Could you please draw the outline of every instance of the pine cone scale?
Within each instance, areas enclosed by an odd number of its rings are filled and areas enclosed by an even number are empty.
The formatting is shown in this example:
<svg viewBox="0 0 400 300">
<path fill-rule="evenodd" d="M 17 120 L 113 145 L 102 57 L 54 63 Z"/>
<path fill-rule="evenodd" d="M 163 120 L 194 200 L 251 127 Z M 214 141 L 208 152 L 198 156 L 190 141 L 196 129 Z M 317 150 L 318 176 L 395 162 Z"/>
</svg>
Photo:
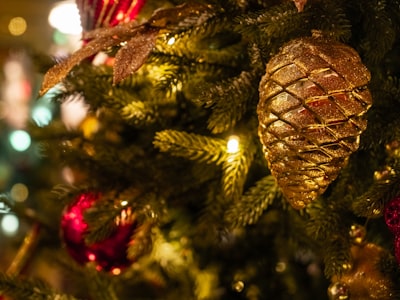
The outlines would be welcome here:
<svg viewBox="0 0 400 300">
<path fill-rule="evenodd" d="M 298 80 L 298 78 L 302 78 L 308 75 L 295 64 L 290 64 L 282 67 L 275 71 L 274 78 L 277 84 L 282 85 L 287 85 Z"/>
<path fill-rule="evenodd" d="M 302 103 L 301 102 L 300 100 L 290 94 L 286 92 L 282 92 L 272 98 L 271 99 L 270 104 L 268 105 L 274 113 L 279 115 L 280 114 L 291 110 L 297 107 L 300 107 Z"/>
<path fill-rule="evenodd" d="M 307 78 L 304 78 L 300 79 L 295 83 L 287 87 L 286 90 L 287 91 L 291 94 L 301 99 L 305 99 L 313 97 L 322 96 L 326 94 L 324 90 L 320 88 L 313 82 Z"/>
<path fill-rule="evenodd" d="M 310 80 L 316 84 L 318 84 L 320 88 L 329 87 L 329 90 L 325 90 L 325 92 L 330 92 L 347 90 L 345 89 L 348 88 L 348 84 L 346 80 L 331 69 L 327 68 L 322 68 L 324 69 L 319 69 L 315 71 L 312 71 L 309 76 Z"/>
</svg>

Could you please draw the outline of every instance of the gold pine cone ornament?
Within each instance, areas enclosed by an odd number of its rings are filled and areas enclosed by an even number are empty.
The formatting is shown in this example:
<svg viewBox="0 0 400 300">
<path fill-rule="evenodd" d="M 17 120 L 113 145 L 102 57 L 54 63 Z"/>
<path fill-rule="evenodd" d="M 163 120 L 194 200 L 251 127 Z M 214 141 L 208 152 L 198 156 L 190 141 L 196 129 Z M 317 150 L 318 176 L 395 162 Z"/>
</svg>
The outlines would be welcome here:
<svg viewBox="0 0 400 300">
<path fill-rule="evenodd" d="M 358 54 L 353 48 L 334 40 L 325 38 L 320 35 L 295 39 L 286 44 L 267 64 L 266 73 L 260 82 L 259 91 L 260 100 L 257 109 L 259 121 L 259 136 L 269 168 L 289 203 L 296 209 L 302 209 L 325 191 L 331 182 L 335 180 L 351 154 L 358 149 L 360 136 L 367 126 L 365 115 L 373 102 L 367 86 L 370 80 L 370 72 L 362 63 Z"/>
</svg>

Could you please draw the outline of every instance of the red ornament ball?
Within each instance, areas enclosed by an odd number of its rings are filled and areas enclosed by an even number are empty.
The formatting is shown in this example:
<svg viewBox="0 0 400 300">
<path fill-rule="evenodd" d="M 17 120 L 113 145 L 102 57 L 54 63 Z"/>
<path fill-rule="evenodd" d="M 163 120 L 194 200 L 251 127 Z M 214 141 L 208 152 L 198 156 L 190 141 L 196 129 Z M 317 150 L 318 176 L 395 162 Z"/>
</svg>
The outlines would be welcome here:
<svg viewBox="0 0 400 300">
<path fill-rule="evenodd" d="M 71 205 L 67 206 L 62 216 L 61 223 L 61 236 L 68 252 L 78 263 L 83 264 L 90 262 L 95 264 L 97 270 L 109 271 L 114 274 L 118 274 L 123 269 L 133 264 L 127 257 L 127 251 L 131 236 L 136 228 L 136 223 L 129 219 L 117 223 L 115 229 L 110 236 L 103 240 L 90 245 L 85 242 L 85 236 L 88 229 L 88 225 L 84 219 L 84 215 L 87 210 L 92 207 L 95 202 L 100 199 L 101 195 L 97 193 L 88 192 L 79 194 Z"/>
<path fill-rule="evenodd" d="M 88 31 L 102 27 L 112 27 L 125 22 L 133 20 L 138 14 L 145 3 L 145 0 L 75 0 L 80 14 L 82 28 L 84 31 Z"/>
<path fill-rule="evenodd" d="M 396 236 L 399 235 L 400 231 L 400 197 L 396 197 L 390 201 L 385 207 L 384 212 L 384 217 L 386 224 L 391 232 L 395 234 Z"/>
</svg>

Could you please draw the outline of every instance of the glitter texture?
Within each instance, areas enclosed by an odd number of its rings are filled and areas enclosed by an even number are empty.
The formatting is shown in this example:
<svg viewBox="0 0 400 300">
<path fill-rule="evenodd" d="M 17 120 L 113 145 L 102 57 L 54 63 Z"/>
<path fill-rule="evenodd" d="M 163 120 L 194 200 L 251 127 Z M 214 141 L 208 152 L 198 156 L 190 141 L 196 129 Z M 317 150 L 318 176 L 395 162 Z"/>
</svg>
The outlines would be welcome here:
<svg viewBox="0 0 400 300">
<path fill-rule="evenodd" d="M 336 41 L 312 36 L 293 40 L 284 46 L 278 54 L 271 58 L 259 86 L 260 100 L 257 109 L 259 120 L 259 135 L 270 170 L 288 201 L 296 209 L 301 209 L 325 191 L 329 184 L 336 179 L 347 159 L 359 147 L 359 136 L 366 129 L 367 123 L 364 117 L 372 102 L 371 96 L 366 86 L 370 79 L 370 74 L 355 50 L 348 46 Z"/>
</svg>

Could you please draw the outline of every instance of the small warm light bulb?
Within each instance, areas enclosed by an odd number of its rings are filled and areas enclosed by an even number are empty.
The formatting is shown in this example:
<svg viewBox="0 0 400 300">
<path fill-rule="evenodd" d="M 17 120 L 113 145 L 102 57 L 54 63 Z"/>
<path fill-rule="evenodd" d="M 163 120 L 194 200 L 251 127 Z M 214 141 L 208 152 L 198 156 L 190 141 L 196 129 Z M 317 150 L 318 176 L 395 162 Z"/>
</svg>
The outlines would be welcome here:
<svg viewBox="0 0 400 300">
<path fill-rule="evenodd" d="M 239 137 L 237 136 L 230 136 L 227 143 L 227 152 L 230 153 L 235 153 L 239 151 Z"/>
<path fill-rule="evenodd" d="M 121 269 L 119 268 L 116 268 L 112 269 L 111 273 L 114 275 L 118 275 L 121 274 Z"/>
<path fill-rule="evenodd" d="M 175 42 L 175 37 L 171 37 L 167 42 L 168 45 L 173 45 Z"/>
<path fill-rule="evenodd" d="M 128 201 L 124 200 L 123 201 L 122 200 L 120 204 L 122 205 L 120 206 L 126 206 L 128 203 Z"/>
<path fill-rule="evenodd" d="M 4 215 L 1 221 L 1 228 L 4 234 L 8 236 L 12 236 L 15 235 L 18 230 L 19 226 L 19 221 L 17 217 L 13 214 L 7 214 L 5 215 Z"/>
</svg>

